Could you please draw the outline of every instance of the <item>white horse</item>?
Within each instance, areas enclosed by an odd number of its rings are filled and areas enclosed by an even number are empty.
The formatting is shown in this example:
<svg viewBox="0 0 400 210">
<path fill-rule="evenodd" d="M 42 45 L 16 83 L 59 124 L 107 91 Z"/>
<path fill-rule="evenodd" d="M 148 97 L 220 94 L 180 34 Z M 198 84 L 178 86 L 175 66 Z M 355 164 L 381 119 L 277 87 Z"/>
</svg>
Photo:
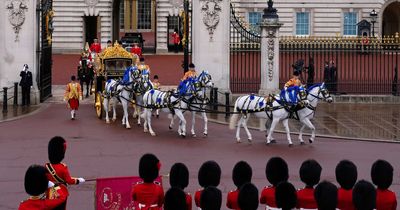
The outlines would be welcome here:
<svg viewBox="0 0 400 210">
<path fill-rule="evenodd" d="M 288 120 L 291 116 L 291 114 L 288 110 L 296 106 L 300 106 L 307 103 L 306 98 L 306 93 L 305 89 L 301 87 L 291 88 L 288 91 L 292 93 L 289 94 L 294 94 L 295 98 L 290 98 L 287 91 L 282 92 L 285 94 L 269 96 L 267 100 L 264 97 L 252 95 L 242 96 L 236 100 L 234 108 L 234 112 L 240 112 L 240 119 L 237 124 L 236 140 L 239 144 L 241 142 L 240 135 L 240 128 L 242 124 L 248 136 L 248 141 L 251 142 L 252 141 L 252 137 L 247 126 L 247 123 L 251 113 L 254 113 L 255 117 L 268 119 L 272 118 L 272 126 L 270 127 L 266 143 L 268 144 L 275 140 L 272 139 L 272 134 L 278 122 L 281 121 L 285 128 L 286 133 L 289 146 L 293 145 L 290 135 L 290 132 L 288 124 Z M 230 129 L 234 129 L 236 123 L 239 116 L 239 114 L 233 114 L 230 120 Z M 289 107 L 287 102 L 292 102 L 293 104 Z"/>
<path fill-rule="evenodd" d="M 142 70 L 141 74 L 140 79 L 134 86 L 135 100 L 135 107 L 134 105 L 135 111 L 133 115 L 134 118 L 137 117 L 137 124 L 140 125 L 141 125 L 141 107 L 143 107 L 143 95 L 148 91 L 152 89 L 153 89 L 153 85 L 150 79 L 150 73 L 149 71 L 145 69 L 146 70 Z"/>
<path fill-rule="evenodd" d="M 122 120 L 122 124 L 126 126 L 129 130 L 131 127 L 128 119 L 129 115 L 128 110 L 128 103 L 131 103 L 131 92 L 133 91 L 133 87 L 138 81 L 140 72 L 138 71 L 137 67 L 128 67 L 125 72 L 122 80 L 121 81 L 113 79 L 108 80 L 105 85 L 104 96 L 103 106 L 105 111 L 106 117 L 106 123 L 110 123 L 109 116 L 108 114 L 110 105 L 111 103 L 113 111 L 113 115 L 112 120 L 115 121 L 116 119 L 116 106 L 119 100 L 122 105 L 124 113 Z"/>
</svg>

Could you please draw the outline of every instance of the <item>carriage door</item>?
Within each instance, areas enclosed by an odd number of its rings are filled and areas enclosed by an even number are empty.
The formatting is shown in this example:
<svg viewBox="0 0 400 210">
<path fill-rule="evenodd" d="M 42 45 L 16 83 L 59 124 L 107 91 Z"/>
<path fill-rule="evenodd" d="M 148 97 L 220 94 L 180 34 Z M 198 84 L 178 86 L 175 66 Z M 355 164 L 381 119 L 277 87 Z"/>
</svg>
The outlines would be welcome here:
<svg viewBox="0 0 400 210">
<path fill-rule="evenodd" d="M 41 30 L 40 46 L 39 59 L 40 60 L 39 65 L 38 85 L 40 92 L 40 102 L 44 101 L 48 98 L 52 96 L 52 82 L 51 78 L 52 66 L 52 41 L 53 23 L 53 19 L 54 13 L 52 7 L 53 0 L 42 0 L 40 6 Z"/>
<path fill-rule="evenodd" d="M 95 38 L 98 38 L 99 44 L 100 42 L 100 37 L 98 37 L 98 16 L 85 16 L 84 19 L 85 42 L 88 42 L 90 46 Z"/>
</svg>

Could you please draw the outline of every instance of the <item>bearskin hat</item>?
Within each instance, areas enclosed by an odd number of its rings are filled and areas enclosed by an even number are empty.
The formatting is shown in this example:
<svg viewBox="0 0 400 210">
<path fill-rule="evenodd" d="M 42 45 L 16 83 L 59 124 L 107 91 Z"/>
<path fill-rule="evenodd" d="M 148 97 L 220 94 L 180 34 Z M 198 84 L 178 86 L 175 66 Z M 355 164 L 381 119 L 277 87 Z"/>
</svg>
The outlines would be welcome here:
<svg viewBox="0 0 400 210">
<path fill-rule="evenodd" d="M 46 170 L 43 166 L 35 165 L 31 165 L 27 170 L 25 175 L 24 182 L 24 186 L 27 193 L 32 196 L 37 196 L 44 193 L 47 190 L 48 186 L 48 180 L 46 176 Z"/>
<path fill-rule="evenodd" d="M 364 180 L 359 180 L 355 185 L 352 193 L 352 197 L 353 203 L 356 209 L 359 210 L 371 210 L 375 209 L 376 203 L 376 190 L 373 185 L 369 182 Z"/>
<path fill-rule="evenodd" d="M 233 169 L 232 176 L 233 181 L 236 187 L 239 188 L 244 184 L 248 182 L 251 182 L 252 174 L 252 169 L 250 165 L 247 162 L 243 161 L 239 161 L 234 167 Z"/>
<path fill-rule="evenodd" d="M 187 210 L 186 201 L 186 196 L 184 192 L 182 189 L 174 187 L 171 187 L 166 193 L 164 199 L 164 209 L 167 210 Z"/>
<path fill-rule="evenodd" d="M 259 202 L 258 197 L 258 189 L 251 183 L 246 183 L 244 184 L 243 184 L 239 191 L 238 198 L 238 204 L 241 210 L 257 210 Z"/>
<path fill-rule="evenodd" d="M 327 210 L 335 210 L 337 205 L 338 200 L 337 191 L 337 187 L 333 184 L 327 181 L 322 181 L 324 182 L 319 183 L 315 189 L 314 193 L 314 197 L 317 203 L 318 207 L 318 209 Z"/>
<path fill-rule="evenodd" d="M 143 180 L 146 183 L 152 183 L 159 175 L 159 159 L 154 155 L 149 153 L 142 156 L 139 163 L 139 175 Z"/>
<path fill-rule="evenodd" d="M 357 173 L 357 169 L 356 165 L 352 162 L 348 160 L 341 160 L 336 167 L 335 171 L 337 183 L 338 182 L 342 188 L 348 190 L 352 189 L 357 180 L 358 175 Z"/>
<path fill-rule="evenodd" d="M 311 159 L 303 162 L 300 168 L 299 172 L 302 183 L 303 182 L 309 187 L 313 187 L 317 184 L 319 183 L 321 174 L 322 168 L 318 162 L 312 159 Z"/>
<path fill-rule="evenodd" d="M 388 162 L 384 160 L 378 160 L 372 165 L 371 172 L 371 178 L 373 183 L 380 189 L 384 190 L 388 189 L 391 185 L 393 180 L 393 166 Z"/>
<path fill-rule="evenodd" d="M 282 209 L 283 210 L 288 210 L 292 209 L 296 207 L 297 199 L 297 195 L 296 190 L 292 184 L 288 182 L 285 181 L 278 184 L 275 191 L 275 198 L 277 206 L 277 207 Z"/>
<path fill-rule="evenodd" d="M 188 186 L 189 182 L 189 172 L 187 167 L 182 163 L 176 163 L 171 167 L 169 179 L 171 188 L 172 187 L 176 187 L 179 188 L 183 190 L 184 189 Z"/>
<path fill-rule="evenodd" d="M 220 190 L 213 186 L 209 186 L 202 191 L 200 198 L 200 206 L 202 210 L 220 210 L 222 202 L 222 194 Z"/>
<path fill-rule="evenodd" d="M 205 188 L 209 186 L 218 186 L 220 182 L 221 170 L 219 164 L 214 161 L 208 161 L 204 163 L 203 163 L 199 170 L 198 175 L 198 179 L 199 185 Z"/>
<path fill-rule="evenodd" d="M 50 163 L 54 164 L 58 164 L 59 163 L 64 159 L 66 148 L 66 142 L 64 138 L 59 136 L 54 136 L 50 141 L 48 145 L 48 155 Z"/>
<path fill-rule="evenodd" d="M 283 181 L 287 181 L 289 177 L 288 172 L 288 166 L 286 162 L 280 157 L 272 157 L 267 163 L 265 172 L 267 180 L 274 186 L 277 186 L 278 183 Z"/>
</svg>

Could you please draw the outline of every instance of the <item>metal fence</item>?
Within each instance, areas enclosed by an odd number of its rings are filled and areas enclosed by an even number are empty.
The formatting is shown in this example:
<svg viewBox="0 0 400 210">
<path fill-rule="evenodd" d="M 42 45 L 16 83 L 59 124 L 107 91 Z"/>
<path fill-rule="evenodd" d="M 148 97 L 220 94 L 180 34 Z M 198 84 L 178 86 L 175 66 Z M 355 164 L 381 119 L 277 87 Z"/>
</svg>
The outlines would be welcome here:
<svg viewBox="0 0 400 210">
<path fill-rule="evenodd" d="M 0 92 L 3 96 L 2 105 L 2 111 L 3 113 L 7 113 L 8 111 L 8 101 L 12 99 L 13 99 L 13 105 L 16 106 L 17 106 L 18 102 L 18 84 L 16 81 L 13 86 L 7 87 L 3 87 L 1 91 Z M 10 89 L 13 90 L 13 93 L 11 97 L 8 96 L 12 94 L 9 91 Z"/>
<path fill-rule="evenodd" d="M 399 87 L 397 71 L 400 63 L 400 42 L 398 34 L 391 36 L 380 38 L 368 38 L 354 37 L 350 38 L 340 37 L 280 37 L 280 87 L 282 87 L 287 80 L 289 80 L 294 69 L 292 65 L 299 60 L 304 60 L 304 68 L 300 68 L 302 71 L 301 78 L 304 83 L 326 82 L 331 92 L 335 94 L 388 94 L 398 95 Z M 314 72 L 314 78 L 310 72 L 310 65 Z"/>
</svg>

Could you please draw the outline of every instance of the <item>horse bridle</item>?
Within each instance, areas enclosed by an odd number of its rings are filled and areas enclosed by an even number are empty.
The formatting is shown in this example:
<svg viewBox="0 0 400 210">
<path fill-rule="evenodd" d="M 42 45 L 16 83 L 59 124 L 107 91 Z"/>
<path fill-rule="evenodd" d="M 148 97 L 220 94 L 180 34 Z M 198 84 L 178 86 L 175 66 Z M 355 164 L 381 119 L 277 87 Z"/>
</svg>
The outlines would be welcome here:
<svg viewBox="0 0 400 210">
<path fill-rule="evenodd" d="M 325 100 L 330 97 L 330 93 L 329 92 L 326 88 L 327 87 L 321 88 L 321 86 L 319 86 L 319 89 L 317 95 L 315 95 L 310 93 L 308 94 L 312 96 L 315 98 L 312 100 L 311 101 L 315 100 L 315 99 L 324 100 Z M 318 96 L 322 93 L 322 95 L 323 97 Z"/>
</svg>

